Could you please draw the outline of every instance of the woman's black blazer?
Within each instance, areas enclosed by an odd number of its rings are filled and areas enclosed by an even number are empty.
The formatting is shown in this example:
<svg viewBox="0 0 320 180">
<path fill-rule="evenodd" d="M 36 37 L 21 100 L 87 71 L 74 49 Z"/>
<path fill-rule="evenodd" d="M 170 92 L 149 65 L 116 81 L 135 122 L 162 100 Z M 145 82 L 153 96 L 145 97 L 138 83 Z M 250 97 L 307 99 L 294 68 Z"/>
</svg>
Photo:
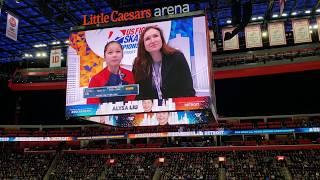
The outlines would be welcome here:
<svg viewBox="0 0 320 180">
<path fill-rule="evenodd" d="M 161 73 L 162 79 L 162 84 L 161 88 L 163 97 L 164 99 L 168 98 L 179 97 L 190 97 L 195 96 L 195 91 L 193 87 L 193 82 L 189 66 L 182 52 L 178 51 L 174 53 L 169 55 L 164 55 L 162 61 Z M 152 85 L 152 72 L 150 75 L 145 79 L 137 83 L 139 84 L 139 95 L 136 97 L 139 99 L 158 99 L 158 95 L 156 89 Z M 150 73 L 152 70 L 150 68 Z"/>
</svg>

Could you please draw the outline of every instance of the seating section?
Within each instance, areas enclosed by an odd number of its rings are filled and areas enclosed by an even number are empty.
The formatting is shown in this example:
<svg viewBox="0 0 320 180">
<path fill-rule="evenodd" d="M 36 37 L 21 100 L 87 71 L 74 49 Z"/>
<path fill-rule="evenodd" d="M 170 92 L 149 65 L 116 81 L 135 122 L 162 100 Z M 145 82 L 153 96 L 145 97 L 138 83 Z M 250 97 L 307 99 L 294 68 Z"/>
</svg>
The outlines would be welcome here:
<svg viewBox="0 0 320 180">
<path fill-rule="evenodd" d="M 152 179 L 152 178 L 155 172 L 156 168 L 154 165 L 156 159 L 158 155 L 157 154 L 149 153 L 144 153 L 140 154 L 125 154 L 109 155 L 107 159 L 111 160 L 112 158 L 114 161 L 114 163 L 108 162 L 107 161 L 107 165 L 105 179 L 147 179 L 145 180 Z"/>
<path fill-rule="evenodd" d="M 106 151 L 102 152 L 96 151 L 64 151 L 59 153 L 43 151 L 23 153 L 1 153 L 0 158 L 0 179 L 44 179 L 46 173 L 50 180 L 65 179 L 148 179 L 156 177 L 162 180 L 177 179 L 225 179 L 229 180 L 238 179 L 287 179 L 289 175 L 295 180 L 308 179 L 313 180 L 320 179 L 320 150 L 249 150 L 241 150 L 212 151 L 197 149 L 198 150 L 190 149 L 176 149 L 171 152 L 167 149 L 163 151 L 152 151 L 126 152 L 115 154 L 110 154 Z M 225 157 L 225 161 L 221 161 L 219 157 Z M 278 159 L 279 156 L 284 156 L 283 160 Z M 52 169 L 48 168 L 52 165 Z"/>
<path fill-rule="evenodd" d="M 44 176 L 48 170 L 53 159 L 56 153 L 5 153 L 0 153 L 0 179 L 19 179 L 23 180 L 25 179 L 38 180 L 43 179 Z"/>
<path fill-rule="evenodd" d="M 105 162 L 103 157 L 100 155 L 87 155 L 75 154 L 71 154 L 67 153 L 69 154 L 64 154 L 59 158 L 55 168 L 50 174 L 49 180 L 59 180 L 80 179 L 97 179 L 101 174 L 104 170 L 104 166 Z"/>
<path fill-rule="evenodd" d="M 218 179 L 219 168 L 219 164 L 218 159 L 219 153 L 205 153 L 195 152 L 193 153 L 176 153 L 164 154 L 165 160 L 166 160 L 161 168 L 161 180 L 182 179 Z"/>
<path fill-rule="evenodd" d="M 288 157 L 286 161 L 287 163 L 288 168 L 290 171 L 294 180 L 307 179 L 313 180 L 320 179 L 320 153 L 319 151 L 315 151 L 309 150 L 311 151 L 298 151 L 292 152 L 289 154 L 288 152 Z"/>
<path fill-rule="evenodd" d="M 227 179 L 266 179 L 267 177 L 270 179 L 284 179 L 284 177 L 280 171 L 281 165 L 275 158 L 277 154 L 281 154 L 279 152 L 271 151 L 262 151 L 244 152 L 238 151 L 240 152 L 236 152 L 227 154 L 226 167 L 226 171 L 227 169 L 226 175 Z"/>
</svg>

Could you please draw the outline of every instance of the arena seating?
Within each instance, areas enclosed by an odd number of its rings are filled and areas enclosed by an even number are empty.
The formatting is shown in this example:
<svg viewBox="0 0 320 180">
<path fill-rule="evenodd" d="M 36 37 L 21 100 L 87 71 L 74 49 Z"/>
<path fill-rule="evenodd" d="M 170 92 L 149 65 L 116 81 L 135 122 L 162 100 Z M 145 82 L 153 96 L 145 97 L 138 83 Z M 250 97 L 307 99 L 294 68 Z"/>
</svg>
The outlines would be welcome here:
<svg viewBox="0 0 320 180">
<path fill-rule="evenodd" d="M 43 178 L 47 171 L 53 158 L 54 158 L 55 154 L 54 152 L 38 153 L 2 153 L 4 152 L 0 153 L 0 179 L 43 179 Z"/>
<path fill-rule="evenodd" d="M 218 179 L 219 165 L 218 159 L 219 153 L 206 153 L 193 152 L 189 153 L 166 153 L 162 155 L 168 160 L 161 167 L 161 180 L 180 179 Z"/>
<path fill-rule="evenodd" d="M 152 153 L 142 153 L 140 154 L 117 154 L 109 156 L 109 162 L 107 162 L 107 168 L 105 178 L 108 179 L 152 179 L 153 175 L 155 171 L 155 166 L 153 165 L 157 155 Z M 115 164 L 114 162 L 110 162 L 111 158 L 115 160 Z"/>
<path fill-rule="evenodd" d="M 319 151 L 315 151 L 309 150 L 311 151 L 298 151 L 292 152 L 286 156 L 288 156 L 288 157 L 286 161 L 287 163 L 288 168 L 290 171 L 293 177 L 293 179 L 306 179 L 315 180 L 320 178 L 320 153 Z"/>
<path fill-rule="evenodd" d="M 58 180 L 62 179 L 66 180 L 71 179 L 97 179 L 97 177 L 101 174 L 104 169 L 104 163 L 103 158 L 98 155 L 88 155 L 84 156 L 77 154 L 62 154 L 58 159 L 58 161 L 55 168 L 50 174 L 49 180 Z"/>
</svg>

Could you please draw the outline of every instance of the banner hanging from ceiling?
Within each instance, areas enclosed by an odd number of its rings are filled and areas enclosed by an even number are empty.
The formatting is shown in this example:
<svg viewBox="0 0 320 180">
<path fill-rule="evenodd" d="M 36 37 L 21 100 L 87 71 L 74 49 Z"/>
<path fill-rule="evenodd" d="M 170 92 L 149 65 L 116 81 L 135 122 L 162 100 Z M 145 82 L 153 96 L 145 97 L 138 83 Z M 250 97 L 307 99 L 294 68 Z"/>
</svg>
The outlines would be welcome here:
<svg viewBox="0 0 320 180">
<path fill-rule="evenodd" d="M 6 35 L 9 38 L 15 41 L 17 41 L 18 29 L 18 27 L 19 19 L 12 15 L 13 14 L 8 13 L 7 18 Z"/>
</svg>

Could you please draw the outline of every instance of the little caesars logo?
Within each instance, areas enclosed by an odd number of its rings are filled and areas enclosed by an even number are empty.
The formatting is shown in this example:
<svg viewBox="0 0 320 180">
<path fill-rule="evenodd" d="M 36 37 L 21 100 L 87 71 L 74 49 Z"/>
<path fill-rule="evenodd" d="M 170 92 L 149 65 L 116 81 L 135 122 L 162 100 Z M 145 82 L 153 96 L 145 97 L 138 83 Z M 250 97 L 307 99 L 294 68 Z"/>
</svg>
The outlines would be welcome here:
<svg viewBox="0 0 320 180">
<path fill-rule="evenodd" d="M 100 14 L 83 15 L 83 21 L 82 25 L 87 26 L 87 25 L 104 24 L 112 22 L 120 22 L 138 20 L 151 18 L 153 13 L 153 17 L 158 17 L 167 15 L 171 15 L 190 12 L 189 4 L 182 4 L 184 5 L 180 5 L 168 6 L 159 8 L 151 9 L 146 9 L 134 11 L 126 12 L 113 11 L 109 14 L 100 13 Z"/>
</svg>

